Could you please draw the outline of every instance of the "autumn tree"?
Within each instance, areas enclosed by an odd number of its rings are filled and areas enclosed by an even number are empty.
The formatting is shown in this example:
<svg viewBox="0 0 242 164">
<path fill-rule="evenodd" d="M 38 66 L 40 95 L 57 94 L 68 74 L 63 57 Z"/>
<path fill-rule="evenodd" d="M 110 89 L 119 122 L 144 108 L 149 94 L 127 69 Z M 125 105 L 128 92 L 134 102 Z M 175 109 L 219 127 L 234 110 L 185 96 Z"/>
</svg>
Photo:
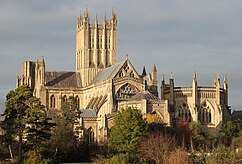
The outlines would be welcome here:
<svg viewBox="0 0 242 164">
<path fill-rule="evenodd" d="M 46 114 L 45 107 L 40 103 L 39 99 L 34 96 L 32 90 L 27 86 L 20 86 L 18 89 L 12 90 L 7 94 L 6 99 L 6 108 L 3 114 L 4 118 L 2 122 L 2 127 L 5 131 L 5 135 L 1 137 L 1 141 L 7 145 L 9 145 L 14 142 L 17 137 L 18 147 L 18 163 L 20 163 L 22 159 L 23 145 L 25 148 L 24 152 L 28 152 L 28 144 L 30 149 L 37 149 L 45 141 L 51 137 L 49 132 L 50 128 L 50 124 L 48 124 L 48 119 Z"/>
<path fill-rule="evenodd" d="M 147 124 L 145 120 L 143 118 L 141 111 L 137 109 L 133 108 L 129 108 L 119 111 L 118 113 L 114 118 L 114 125 L 111 129 L 108 145 L 119 152 L 129 152 L 131 153 L 135 151 L 137 147 L 138 142 L 140 138 L 147 134 Z"/>
</svg>

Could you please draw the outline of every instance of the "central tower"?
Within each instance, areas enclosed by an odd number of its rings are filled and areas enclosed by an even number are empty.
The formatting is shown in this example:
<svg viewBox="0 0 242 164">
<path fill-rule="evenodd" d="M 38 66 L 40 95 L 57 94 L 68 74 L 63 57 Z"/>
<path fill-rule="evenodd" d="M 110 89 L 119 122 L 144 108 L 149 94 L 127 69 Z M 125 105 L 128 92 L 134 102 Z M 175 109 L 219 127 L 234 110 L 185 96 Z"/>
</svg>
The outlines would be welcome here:
<svg viewBox="0 0 242 164">
<path fill-rule="evenodd" d="M 97 15 L 94 24 L 90 24 L 89 19 L 88 10 L 86 9 L 83 15 L 82 15 L 77 19 L 76 30 L 76 72 L 79 72 L 81 77 L 81 83 L 82 87 L 88 86 L 90 83 L 100 70 L 113 65 L 116 64 L 117 58 L 117 22 L 116 15 L 113 10 L 111 20 L 107 20 L 106 15 L 104 16 L 103 23 L 99 25 Z"/>
</svg>

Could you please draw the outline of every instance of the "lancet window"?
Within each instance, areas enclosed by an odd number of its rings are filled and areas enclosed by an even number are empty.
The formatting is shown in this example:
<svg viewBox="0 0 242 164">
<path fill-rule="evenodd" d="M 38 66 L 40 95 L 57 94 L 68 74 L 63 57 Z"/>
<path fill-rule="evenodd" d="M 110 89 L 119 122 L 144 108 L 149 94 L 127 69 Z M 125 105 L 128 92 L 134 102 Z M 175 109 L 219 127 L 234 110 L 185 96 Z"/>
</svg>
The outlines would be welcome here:
<svg viewBox="0 0 242 164">
<path fill-rule="evenodd" d="M 67 96 L 65 94 L 62 98 L 62 103 L 66 103 L 67 101 Z"/>
<path fill-rule="evenodd" d="M 51 95 L 50 100 L 50 108 L 55 108 L 55 96 L 53 95 Z"/>
<path fill-rule="evenodd" d="M 78 96 L 75 97 L 75 103 L 78 110 L 80 107 L 80 100 Z"/>
</svg>

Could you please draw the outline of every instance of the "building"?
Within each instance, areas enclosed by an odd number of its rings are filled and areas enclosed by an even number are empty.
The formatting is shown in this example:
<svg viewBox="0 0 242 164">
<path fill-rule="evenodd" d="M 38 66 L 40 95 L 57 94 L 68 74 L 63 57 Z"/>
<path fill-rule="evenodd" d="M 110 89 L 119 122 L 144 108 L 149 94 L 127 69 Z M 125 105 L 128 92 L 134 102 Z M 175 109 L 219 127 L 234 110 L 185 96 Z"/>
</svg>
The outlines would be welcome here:
<svg viewBox="0 0 242 164">
<path fill-rule="evenodd" d="M 182 118 L 188 121 L 200 121 L 204 126 L 218 129 L 222 123 L 230 119 L 230 111 L 228 107 L 228 85 L 227 78 L 225 78 L 223 88 L 220 87 L 220 80 L 217 76 L 214 86 L 210 87 L 197 86 L 196 73 L 194 75 L 191 87 L 175 87 L 172 74 L 168 84 L 166 84 L 163 76 L 161 87 L 161 97 L 158 97 L 158 89 L 157 70 L 154 64 L 152 73 L 146 74 L 145 66 L 141 74 L 138 73 L 127 56 L 124 61 L 117 62 L 117 18 L 114 10 L 109 21 L 105 16 L 101 24 L 97 17 L 94 24 L 91 24 L 87 9 L 77 20 L 76 27 L 76 70 L 72 72 L 55 71 L 51 72 L 45 70 L 45 63 L 44 58 L 40 61 L 25 61 L 22 66 L 22 72 L 20 77 L 17 77 L 17 87 L 21 85 L 29 85 L 34 91 L 35 96 L 39 97 L 41 101 L 45 106 L 50 116 L 56 113 L 60 110 L 62 103 L 67 101 L 68 97 L 74 97 L 81 112 L 80 121 L 80 132 L 79 136 L 83 138 L 85 134 L 88 134 L 90 143 L 93 142 L 101 143 L 107 141 L 107 137 L 108 129 L 112 127 L 113 116 L 122 108 L 133 107 L 140 109 L 144 115 L 148 113 L 153 114 L 161 119 L 166 125 L 176 126 L 178 120 Z"/>
</svg>

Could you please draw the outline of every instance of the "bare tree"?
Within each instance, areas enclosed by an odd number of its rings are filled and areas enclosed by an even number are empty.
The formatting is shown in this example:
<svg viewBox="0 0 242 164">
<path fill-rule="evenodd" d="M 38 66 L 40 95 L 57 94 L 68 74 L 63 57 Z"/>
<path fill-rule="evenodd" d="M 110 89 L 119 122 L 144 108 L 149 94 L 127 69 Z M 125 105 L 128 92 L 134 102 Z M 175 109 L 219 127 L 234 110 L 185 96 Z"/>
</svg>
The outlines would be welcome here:
<svg viewBox="0 0 242 164">
<path fill-rule="evenodd" d="M 160 164 L 164 162 L 165 158 L 166 155 L 175 150 L 176 146 L 176 142 L 175 137 L 169 136 L 171 135 L 167 135 L 160 133 L 151 133 L 146 137 L 142 139 L 139 143 L 138 150 L 139 155 L 144 158 L 151 161 L 155 161 L 158 164 Z"/>
</svg>

